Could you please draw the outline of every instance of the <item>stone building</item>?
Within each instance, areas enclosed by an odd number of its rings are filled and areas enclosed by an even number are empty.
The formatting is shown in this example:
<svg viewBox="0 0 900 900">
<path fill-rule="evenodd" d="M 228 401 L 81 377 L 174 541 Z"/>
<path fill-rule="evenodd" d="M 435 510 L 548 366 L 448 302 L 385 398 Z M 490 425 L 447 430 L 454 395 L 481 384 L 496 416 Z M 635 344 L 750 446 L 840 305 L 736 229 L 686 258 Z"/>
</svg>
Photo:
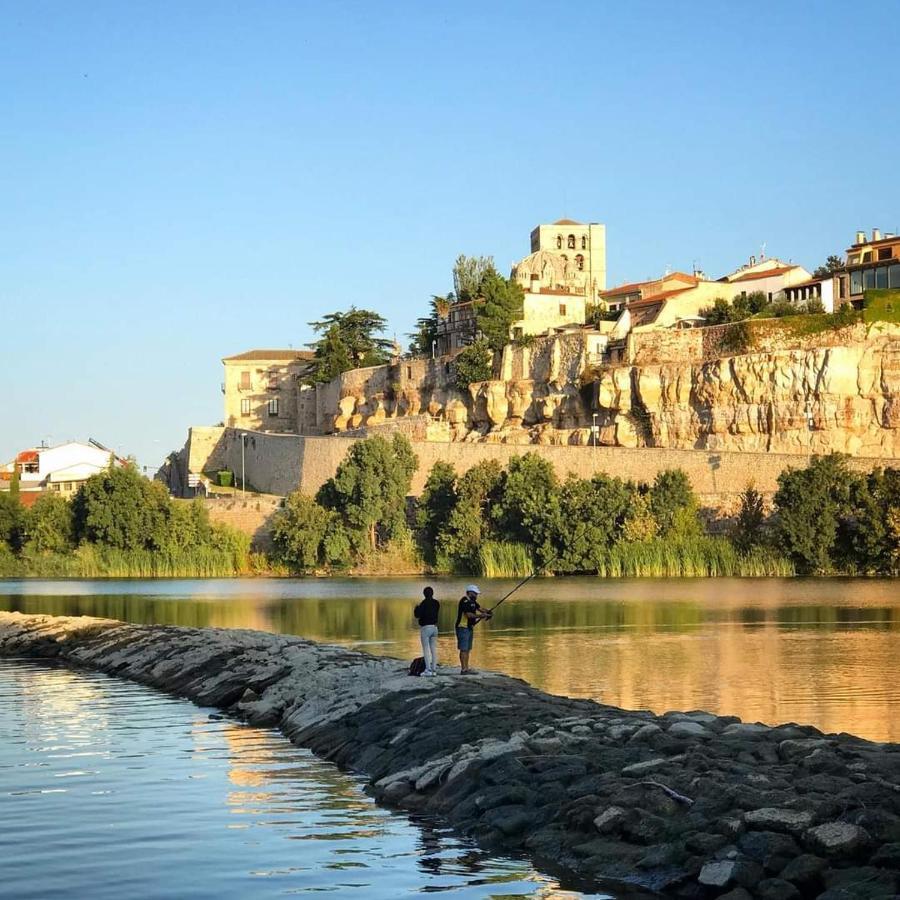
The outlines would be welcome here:
<svg viewBox="0 0 900 900">
<path fill-rule="evenodd" d="M 315 415 L 315 390 L 302 385 L 302 380 L 311 368 L 312 351 L 282 350 L 252 350 L 222 359 L 225 374 L 222 389 L 224 396 L 224 425 L 231 427 L 259 431 L 281 433 L 302 433 L 300 423 L 308 418 L 308 405 Z"/>
</svg>

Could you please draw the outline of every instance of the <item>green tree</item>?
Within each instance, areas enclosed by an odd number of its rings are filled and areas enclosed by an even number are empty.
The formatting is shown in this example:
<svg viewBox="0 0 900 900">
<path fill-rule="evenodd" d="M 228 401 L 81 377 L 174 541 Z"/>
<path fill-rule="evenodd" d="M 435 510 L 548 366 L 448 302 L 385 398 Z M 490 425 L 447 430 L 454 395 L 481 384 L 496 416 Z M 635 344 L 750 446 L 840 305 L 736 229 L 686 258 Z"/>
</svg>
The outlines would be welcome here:
<svg viewBox="0 0 900 900">
<path fill-rule="evenodd" d="M 652 511 L 649 491 L 636 486 L 632 486 L 630 492 L 629 508 L 626 514 L 622 532 L 622 541 L 626 543 L 636 543 L 649 541 L 658 536 L 659 532 L 659 526 Z"/>
<path fill-rule="evenodd" d="M 438 557 L 456 562 L 471 571 L 477 558 L 478 550 L 482 542 L 492 537 L 491 524 L 492 519 L 491 510 L 498 496 L 502 475 L 500 464 L 494 460 L 486 460 L 477 464 L 457 479 L 457 501 L 444 526 L 440 529 L 436 543 L 436 553 Z"/>
<path fill-rule="evenodd" d="M 459 302 L 464 302 L 476 299 L 481 296 L 485 277 L 490 273 L 496 274 L 493 257 L 489 256 L 476 256 L 470 257 L 460 254 L 455 261 L 452 272 L 453 278 L 455 299 Z"/>
<path fill-rule="evenodd" d="M 454 380 L 458 390 L 465 393 L 471 384 L 486 381 L 492 378 L 493 372 L 493 352 L 484 339 L 480 338 L 465 348 L 454 358 Z"/>
<path fill-rule="evenodd" d="M 208 511 L 200 498 L 190 501 L 169 501 L 167 511 L 165 545 L 166 549 L 185 551 L 202 546 L 208 546 L 212 543 L 213 527 L 210 522 Z"/>
<path fill-rule="evenodd" d="M 536 453 L 532 452 L 511 459 L 500 483 L 497 500 L 492 509 L 492 516 L 498 536 L 503 540 L 525 544 L 536 549 L 540 548 L 545 556 L 550 554 L 550 541 L 557 528 L 556 524 L 559 514 L 558 481 L 551 463 Z"/>
<path fill-rule="evenodd" d="M 559 491 L 559 515 L 554 519 L 555 531 L 552 541 L 556 562 L 553 567 L 557 572 L 596 572 L 598 555 L 620 539 L 631 505 L 631 492 L 626 484 L 618 478 L 598 474 L 590 479 L 580 479 L 571 475 Z"/>
<path fill-rule="evenodd" d="M 276 558 L 293 570 L 303 572 L 313 570 L 321 563 L 323 555 L 323 543 L 336 514 L 325 509 L 310 497 L 296 490 L 286 498 L 285 505 L 275 516 L 272 534 Z"/>
<path fill-rule="evenodd" d="M 846 459 L 838 453 L 814 458 L 806 469 L 786 469 L 778 478 L 779 486 L 774 499 L 777 516 L 777 538 L 780 549 L 791 558 L 799 572 L 806 574 L 821 574 L 833 571 L 835 564 L 835 551 L 840 523 L 850 508 L 851 484 L 854 479 L 847 466 Z"/>
<path fill-rule="evenodd" d="M 0 493 L 0 543 L 7 545 L 16 551 L 21 545 L 24 536 L 25 520 L 25 511 L 19 499 L 18 493 L 4 491 Z"/>
<path fill-rule="evenodd" d="M 493 269 L 485 274 L 480 286 L 479 302 L 477 308 L 477 327 L 491 349 L 500 352 L 509 341 L 512 323 L 523 316 L 524 292 L 522 286 L 513 278 L 504 278 Z"/>
<path fill-rule="evenodd" d="M 755 547 L 763 544 L 765 540 L 765 524 L 766 518 L 763 497 L 751 484 L 742 492 L 740 507 L 731 537 L 733 542 L 737 549 L 744 553 L 748 552 Z"/>
<path fill-rule="evenodd" d="M 74 546 L 74 521 L 72 505 L 57 493 L 45 493 L 40 496 L 28 512 L 27 521 L 27 530 L 28 538 L 25 549 L 41 553 L 45 552 L 62 553 L 70 551 Z"/>
<path fill-rule="evenodd" d="M 392 342 L 382 336 L 387 321 L 376 312 L 351 306 L 350 311 L 329 313 L 321 320 L 308 323 L 321 337 L 308 345 L 316 352 L 311 371 L 306 378 L 307 383 L 313 384 L 330 380 L 345 371 L 355 368 L 381 365 L 389 361 Z"/>
<path fill-rule="evenodd" d="M 433 349 L 433 343 L 437 340 L 438 330 L 441 320 L 446 318 L 452 299 L 434 295 L 430 303 L 430 312 L 428 316 L 417 319 L 415 331 L 407 335 L 411 340 L 409 347 L 410 352 L 419 356 L 431 356 Z"/>
<path fill-rule="evenodd" d="M 649 492 L 650 509 L 658 525 L 660 536 L 666 538 L 684 538 L 699 534 L 701 530 L 698 515 L 699 504 L 686 474 L 680 469 L 662 471 L 658 474 Z"/>
<path fill-rule="evenodd" d="M 437 562 L 436 545 L 441 530 L 446 524 L 458 500 L 455 469 L 450 463 L 438 461 L 433 466 L 428 476 L 422 493 L 417 502 L 416 524 L 420 541 L 427 560 L 433 564 Z"/>
<path fill-rule="evenodd" d="M 397 433 L 390 442 L 379 435 L 353 444 L 333 477 L 321 487 L 315 499 L 322 506 L 338 514 L 355 549 L 377 550 L 406 531 L 406 500 L 417 461 L 408 439 Z"/>
<path fill-rule="evenodd" d="M 170 499 L 165 488 L 160 482 L 152 482 L 140 475 L 133 466 L 112 466 L 108 469 L 91 477 L 82 484 L 72 501 L 73 507 L 75 538 L 79 542 L 97 543 L 121 549 L 161 549 L 166 546 Z"/>
<path fill-rule="evenodd" d="M 817 267 L 812 275 L 817 279 L 827 278 L 844 269 L 844 263 L 842 257 L 835 255 L 829 255 L 824 265 Z"/>
</svg>

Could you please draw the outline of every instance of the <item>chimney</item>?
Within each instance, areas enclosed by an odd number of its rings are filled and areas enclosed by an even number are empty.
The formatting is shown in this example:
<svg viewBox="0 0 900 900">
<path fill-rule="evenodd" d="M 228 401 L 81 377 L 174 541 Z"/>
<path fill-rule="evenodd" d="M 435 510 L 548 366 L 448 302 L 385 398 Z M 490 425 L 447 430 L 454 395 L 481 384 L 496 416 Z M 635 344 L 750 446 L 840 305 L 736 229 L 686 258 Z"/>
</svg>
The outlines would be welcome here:
<svg viewBox="0 0 900 900">
<path fill-rule="evenodd" d="M 866 243 L 866 236 L 864 231 L 856 231 L 856 238 L 854 244 L 859 245 Z"/>
<path fill-rule="evenodd" d="M 872 238 L 873 242 L 877 242 L 877 241 L 881 240 L 881 233 L 879 229 L 873 228 L 872 234 Z"/>
<path fill-rule="evenodd" d="M 884 234 L 884 238 L 886 239 L 890 239 L 895 237 L 895 234 L 892 232 L 885 232 Z"/>
</svg>

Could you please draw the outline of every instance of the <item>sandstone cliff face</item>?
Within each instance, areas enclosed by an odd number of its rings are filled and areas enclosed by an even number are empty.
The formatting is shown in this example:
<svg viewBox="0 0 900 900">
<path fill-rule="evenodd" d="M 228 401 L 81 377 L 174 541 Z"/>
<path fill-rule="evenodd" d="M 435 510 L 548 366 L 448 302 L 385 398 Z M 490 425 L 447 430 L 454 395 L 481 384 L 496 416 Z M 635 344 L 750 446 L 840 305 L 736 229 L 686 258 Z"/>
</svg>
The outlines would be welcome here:
<svg viewBox="0 0 900 900">
<path fill-rule="evenodd" d="M 597 442 L 607 446 L 818 453 L 838 451 L 856 455 L 891 457 L 900 456 L 900 326 L 882 323 L 850 330 L 838 345 L 834 333 L 795 341 L 798 346 L 704 360 L 591 368 L 582 336 L 573 334 L 539 340 L 531 347 L 508 347 L 503 356 L 500 379 L 471 385 L 467 396 L 457 390 L 446 367 L 432 360 L 386 367 L 342 381 L 331 417 L 333 432 L 416 426 L 416 436 L 436 440 L 522 444 L 589 445 L 592 422 L 597 421 Z"/>
</svg>

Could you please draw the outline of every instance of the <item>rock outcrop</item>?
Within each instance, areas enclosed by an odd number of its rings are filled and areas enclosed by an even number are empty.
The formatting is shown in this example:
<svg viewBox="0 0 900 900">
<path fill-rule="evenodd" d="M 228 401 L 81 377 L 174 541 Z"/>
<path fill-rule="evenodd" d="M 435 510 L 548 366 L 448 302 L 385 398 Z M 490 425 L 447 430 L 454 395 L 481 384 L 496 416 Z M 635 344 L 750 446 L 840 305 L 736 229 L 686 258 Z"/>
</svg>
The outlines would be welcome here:
<svg viewBox="0 0 900 900">
<path fill-rule="evenodd" d="M 330 420 L 333 433 L 392 428 L 419 416 L 420 439 L 519 444 L 590 445 L 595 421 L 598 443 L 609 446 L 800 453 L 844 452 L 853 455 L 892 458 L 900 456 L 900 326 L 880 323 L 794 337 L 772 332 L 754 352 L 727 353 L 715 328 L 686 332 L 650 332 L 631 336 L 632 365 L 596 365 L 588 354 L 583 333 L 537 339 L 531 347 L 510 346 L 504 351 L 499 379 L 471 385 L 467 394 L 455 389 L 451 365 L 430 361 L 351 373 L 334 383 Z"/>
<path fill-rule="evenodd" d="M 508 852 L 525 852 L 548 871 L 577 876 L 587 885 L 622 895 L 694 898 L 895 897 L 900 886 L 900 748 L 795 725 L 769 727 L 702 712 L 651 714 L 547 695 L 517 680 L 489 673 L 469 678 L 410 679 L 403 662 L 264 632 L 131 625 L 109 620 L 0 614 L 0 654 L 55 657 L 148 684 L 229 711 L 255 724 L 278 725 L 291 740 L 368 777 L 371 791 L 381 802 L 447 821 L 489 847 Z"/>
</svg>

